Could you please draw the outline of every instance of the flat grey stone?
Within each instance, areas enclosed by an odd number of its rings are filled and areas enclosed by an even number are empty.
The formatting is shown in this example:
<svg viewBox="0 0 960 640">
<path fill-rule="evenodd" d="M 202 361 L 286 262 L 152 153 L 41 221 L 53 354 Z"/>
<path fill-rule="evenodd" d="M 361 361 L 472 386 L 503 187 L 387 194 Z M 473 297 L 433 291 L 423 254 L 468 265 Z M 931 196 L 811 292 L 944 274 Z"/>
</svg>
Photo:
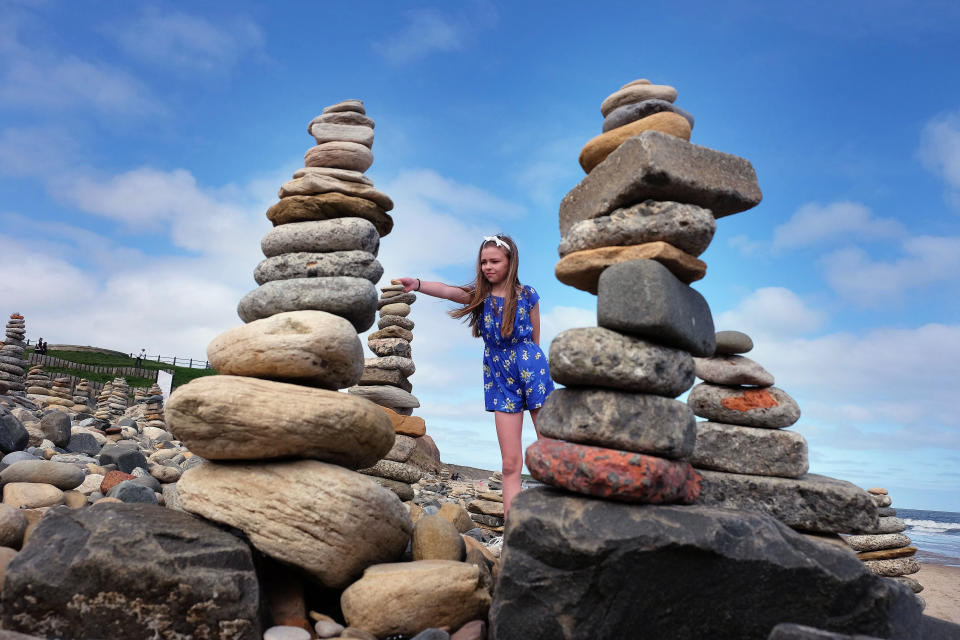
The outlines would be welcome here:
<svg viewBox="0 0 960 640">
<path fill-rule="evenodd" d="M 875 503 L 879 507 L 889 507 L 892 503 L 892 499 L 889 495 L 883 494 L 881 495 L 873 495 L 872 497 Z"/>
<path fill-rule="evenodd" d="M 395 356 L 387 356 L 389 357 L 371 358 L 364 359 L 364 365 L 365 369 L 373 369 L 396 370 L 400 371 L 402 375 L 408 377 L 413 375 L 416 369 L 412 359 Z"/>
<path fill-rule="evenodd" d="M 12 464 L 0 473 L 0 485 L 17 482 L 39 483 L 52 485 L 62 490 L 71 490 L 82 484 L 85 476 L 84 472 L 75 465 L 47 460 L 22 460 Z"/>
<path fill-rule="evenodd" d="M 412 330 L 415 325 L 413 321 L 405 317 L 393 315 L 384 315 L 379 318 L 377 324 L 378 328 L 381 329 L 392 326 L 398 326 L 407 330 Z"/>
<path fill-rule="evenodd" d="M 907 535 L 899 533 L 891 533 L 888 534 L 849 535 L 844 538 L 845 542 L 854 550 L 858 552 L 875 551 L 893 549 L 911 545 L 911 540 Z"/>
<path fill-rule="evenodd" d="M 338 276 L 321 278 L 298 278 L 268 282 L 247 294 L 238 304 L 238 315 L 245 322 L 263 318 L 282 312 L 304 310 L 320 310 L 338 315 L 350 321 L 359 333 L 368 330 L 375 320 L 377 297 L 375 286 L 367 279 Z"/>
<path fill-rule="evenodd" d="M 880 576 L 893 577 L 914 574 L 920 570 L 920 563 L 913 557 L 903 557 L 899 558 L 876 560 L 867 560 L 863 561 L 865 566 L 873 573 Z"/>
<path fill-rule="evenodd" d="M 412 437 L 400 434 L 396 434 L 394 444 L 390 451 L 383 457 L 387 460 L 397 462 L 407 462 L 411 457 L 416 449 L 417 445 L 416 439 Z"/>
<path fill-rule="evenodd" d="M 411 348 L 409 342 L 401 338 L 383 338 L 379 339 L 368 339 L 368 346 L 377 356 L 382 357 L 394 356 L 406 358 L 410 358 L 411 354 Z"/>
<path fill-rule="evenodd" d="M 371 128 L 375 128 L 375 121 L 359 112 L 350 111 L 335 112 L 323 113 L 312 120 L 308 126 L 308 133 L 310 126 L 317 122 L 326 123 L 356 125 L 366 126 Z"/>
<path fill-rule="evenodd" d="M 538 416 L 538 428 L 540 435 L 576 443 L 656 455 L 672 459 L 688 457 L 693 450 L 695 437 L 694 416 L 685 404 L 666 397 L 610 390 L 575 388 L 560 388 L 549 395 Z"/>
<path fill-rule="evenodd" d="M 799 420 L 801 414 L 799 406 L 787 393 L 777 387 L 755 388 L 721 386 L 704 382 L 698 384 L 690 391 L 687 402 L 697 416 L 715 422 L 745 426 L 777 429 L 791 426 Z"/>
<path fill-rule="evenodd" d="M 609 266 L 600 276 L 598 286 L 597 319 L 598 325 L 612 330 L 641 337 L 666 346 L 684 350 L 698 356 L 712 355 L 715 347 L 715 334 L 709 305 L 700 293 L 678 280 L 665 266 L 654 260 L 634 260 Z"/>
<path fill-rule="evenodd" d="M 309 132 L 318 145 L 329 142 L 351 142 L 364 145 L 371 148 L 374 140 L 374 131 L 372 127 L 361 125 L 339 124 L 315 121 L 309 125 Z"/>
<path fill-rule="evenodd" d="M 883 507 L 878 510 L 878 512 L 881 517 L 886 516 L 896 516 L 897 514 L 896 509 L 891 507 Z"/>
<path fill-rule="evenodd" d="M 333 104 L 322 109 L 322 114 L 341 112 L 356 112 L 362 114 L 366 114 L 362 100 L 350 99 Z"/>
<path fill-rule="evenodd" d="M 716 221 L 709 210 L 695 205 L 666 201 L 648 200 L 629 207 L 618 209 L 607 215 L 580 221 L 572 225 L 564 235 L 559 246 L 559 253 L 562 258 L 572 252 L 609 246 L 625 246 L 663 241 L 693 256 L 699 256 L 707 249 L 715 233 Z"/>
<path fill-rule="evenodd" d="M 799 530 L 823 533 L 849 532 L 854 533 L 871 533 L 876 526 L 877 508 L 862 489 L 848 482 L 814 474 L 808 474 L 795 479 L 728 473 L 717 471 L 700 470 L 703 479 L 701 493 L 696 504 L 762 513 L 776 518 L 788 526 Z"/>
<path fill-rule="evenodd" d="M 362 386 L 371 385 L 386 385 L 398 387 L 408 392 L 412 392 L 412 385 L 402 373 L 402 372 L 396 369 L 387 369 L 365 368 L 357 384 Z"/>
<path fill-rule="evenodd" d="M 602 129 L 604 133 L 656 113 L 667 111 L 675 113 L 685 118 L 692 128 L 694 124 L 694 118 L 690 113 L 668 101 L 660 99 L 651 99 L 624 105 L 613 110 L 604 120 Z"/>
<path fill-rule="evenodd" d="M 381 385 L 370 385 L 366 386 L 355 386 L 348 389 L 347 392 L 353 395 L 365 398 L 379 405 L 391 408 L 395 407 L 400 408 L 415 408 L 420 406 L 419 401 L 411 394 L 396 387 Z"/>
<path fill-rule="evenodd" d="M 10 374 L 17 377 L 21 377 L 25 374 L 25 370 L 21 367 L 16 365 L 8 364 L 0 362 L 0 371 Z"/>
<path fill-rule="evenodd" d="M 66 447 L 71 438 L 71 420 L 69 415 L 59 411 L 51 411 L 41 418 L 39 426 L 45 437 L 51 441 L 58 447 Z"/>
<path fill-rule="evenodd" d="M 675 397 L 687 390 L 694 381 L 694 366 L 692 357 L 684 351 L 666 347 L 600 327 L 569 329 L 557 335 L 551 343 L 549 350 L 549 364 L 552 377 L 557 382 L 564 385 L 608 388 Z"/>
<path fill-rule="evenodd" d="M 293 175 L 293 178 L 298 178 L 310 175 L 325 176 L 336 178 L 342 180 L 373 186 L 373 182 L 360 171 L 331 167 L 305 167 L 296 170 Z"/>
<path fill-rule="evenodd" d="M 710 209 L 717 218 L 749 209 L 757 205 L 762 197 L 752 165 L 745 159 L 696 145 L 670 135 L 654 131 L 646 131 L 623 143 L 592 171 L 563 198 L 560 208 L 560 231 L 563 236 L 578 221 L 606 215 L 617 209 L 650 199 L 672 201 L 693 204 Z"/>
<path fill-rule="evenodd" d="M 795 478 L 805 475 L 809 468 L 807 443 L 802 435 L 793 431 L 765 429 L 722 424 L 711 422 L 696 422 L 696 444 L 689 461 L 694 467 L 734 473 Z"/>
<path fill-rule="evenodd" d="M 882 534 L 899 533 L 905 530 L 907 525 L 903 520 L 897 517 L 888 517 L 879 517 L 877 528 L 869 533 Z"/>
<path fill-rule="evenodd" d="M 409 305 L 413 304 L 416 300 L 416 295 L 412 292 L 407 292 L 399 295 L 379 300 L 378 303 L 378 309 L 382 308 L 390 304 L 401 303 Z"/>
<path fill-rule="evenodd" d="M 364 172 L 370 167 L 373 161 L 373 155 L 370 148 L 364 145 L 352 142 L 339 141 L 320 144 L 310 148 L 305 152 L 304 161 L 306 166 L 331 167 Z M 387 235 L 384 231 L 380 235 Z M 389 225 L 392 229 L 392 220 Z"/>
<path fill-rule="evenodd" d="M 743 332 L 730 330 L 725 330 L 716 332 L 716 355 L 729 354 L 740 354 L 749 352 L 754 346 L 751 338 Z"/>
<path fill-rule="evenodd" d="M 302 252 L 285 254 L 267 258 L 258 264 L 254 271 L 254 278 L 258 284 L 279 280 L 299 278 L 334 277 L 339 276 L 362 278 L 375 284 L 383 274 L 383 268 L 373 253 L 355 250 L 324 253 L 310 253 Z"/>
<path fill-rule="evenodd" d="M 265 234 L 261 241 L 261 248 L 267 258 L 287 253 L 308 252 L 363 251 L 377 255 L 379 247 L 380 237 L 375 226 L 368 220 L 361 218 L 346 217 L 326 220 L 295 222 L 276 226 Z"/>
<path fill-rule="evenodd" d="M 896 576 L 890 578 L 906 586 L 911 589 L 914 593 L 918 593 L 922 592 L 924 588 L 922 584 L 915 579 L 908 576 Z"/>
<path fill-rule="evenodd" d="M 712 384 L 725 385 L 748 385 L 764 387 L 772 386 L 775 382 L 774 376 L 765 370 L 759 363 L 740 355 L 721 355 L 705 358 L 695 358 L 696 375 L 703 380 Z"/>
<path fill-rule="evenodd" d="M 278 193 L 280 199 L 298 195 L 305 196 L 332 193 L 336 193 L 366 199 L 376 204 L 385 212 L 390 211 L 394 205 L 391 199 L 387 195 L 371 186 L 359 183 L 343 180 L 329 176 L 309 174 L 290 180 L 282 185 Z"/>
<path fill-rule="evenodd" d="M 405 502 L 413 500 L 415 496 L 413 488 L 410 484 L 397 481 L 377 476 L 368 476 L 379 485 L 393 492 L 400 500 Z"/>
<path fill-rule="evenodd" d="M 772 627 L 785 620 L 840 632 L 866 634 L 886 638 L 911 638 L 922 617 L 914 595 L 902 586 L 869 574 L 850 551 L 815 543 L 766 516 L 693 506 L 629 505 L 577 496 L 546 487 L 525 490 L 512 502 L 494 599 L 490 612 L 491 636 L 500 640 L 579 638 L 610 640 L 636 637 L 680 639 L 736 638 L 764 640 Z"/>
<path fill-rule="evenodd" d="M 111 488 L 107 493 L 107 497 L 112 497 L 120 500 L 125 503 L 138 503 L 157 504 L 157 500 L 156 495 L 153 489 L 146 486 L 133 480 L 125 480 Z"/>
<path fill-rule="evenodd" d="M 358 470 L 361 474 L 380 477 L 408 484 L 412 484 L 418 482 L 422 475 L 422 471 L 418 468 L 401 462 L 388 460 L 384 459 L 379 461 L 372 467 Z"/>
</svg>

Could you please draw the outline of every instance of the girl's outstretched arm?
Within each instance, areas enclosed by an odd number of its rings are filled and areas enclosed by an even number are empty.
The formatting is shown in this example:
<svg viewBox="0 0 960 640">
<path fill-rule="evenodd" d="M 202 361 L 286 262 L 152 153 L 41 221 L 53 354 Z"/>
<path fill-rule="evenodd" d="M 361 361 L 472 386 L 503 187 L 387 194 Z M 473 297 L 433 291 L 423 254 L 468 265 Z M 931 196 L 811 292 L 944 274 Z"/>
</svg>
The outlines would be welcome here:
<svg viewBox="0 0 960 640">
<path fill-rule="evenodd" d="M 539 301 L 530 310 L 529 316 L 532 327 L 532 341 L 539 346 L 540 342 L 540 322 Z"/>
<path fill-rule="evenodd" d="M 422 281 L 416 278 L 404 277 L 396 280 L 404 286 L 404 292 L 414 291 L 440 298 L 447 299 L 460 304 L 465 304 L 470 302 L 471 298 L 470 294 L 462 288 L 448 285 L 440 282 L 428 281 Z"/>
</svg>

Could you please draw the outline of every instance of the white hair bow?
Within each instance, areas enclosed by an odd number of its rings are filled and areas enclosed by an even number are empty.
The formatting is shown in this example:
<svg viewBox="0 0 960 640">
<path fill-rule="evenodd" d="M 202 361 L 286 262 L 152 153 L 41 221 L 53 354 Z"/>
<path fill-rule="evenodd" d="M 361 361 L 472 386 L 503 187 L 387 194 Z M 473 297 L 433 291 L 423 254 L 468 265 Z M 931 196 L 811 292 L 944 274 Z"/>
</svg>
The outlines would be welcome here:
<svg viewBox="0 0 960 640">
<path fill-rule="evenodd" d="M 489 242 L 493 242 L 504 250 L 509 253 L 510 249 L 509 245 L 505 242 L 498 236 L 485 236 L 483 240 L 484 243 Z"/>
</svg>

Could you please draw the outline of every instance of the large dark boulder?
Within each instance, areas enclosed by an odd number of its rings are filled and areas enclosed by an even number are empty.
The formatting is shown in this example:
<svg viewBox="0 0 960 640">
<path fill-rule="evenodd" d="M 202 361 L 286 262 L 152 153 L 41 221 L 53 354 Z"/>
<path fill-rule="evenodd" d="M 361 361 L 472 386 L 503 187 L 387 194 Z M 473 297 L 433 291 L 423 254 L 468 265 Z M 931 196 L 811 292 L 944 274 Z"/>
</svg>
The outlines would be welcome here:
<svg viewBox="0 0 960 640">
<path fill-rule="evenodd" d="M 79 510 L 56 509 L 42 518 L 24 548 L 9 564 L 2 594 L 2 628 L 49 637 L 68 637 L 72 639 L 135 638 L 179 639 L 186 637 L 222 640 L 259 640 L 258 608 L 259 590 L 250 550 L 243 541 L 186 513 L 144 504 L 106 504 Z"/>
<path fill-rule="evenodd" d="M 57 447 L 66 447 L 71 439 L 71 419 L 67 414 L 57 410 L 52 410 L 43 415 L 40 421 L 40 429 L 47 438 Z"/>
<path fill-rule="evenodd" d="M 537 488 L 521 493 L 512 505 L 505 535 L 504 553 L 490 616 L 493 639 L 592 639 L 636 637 L 683 639 L 728 638 L 765 640 L 777 623 L 790 622 L 841 633 L 908 639 L 920 637 L 921 605 L 904 585 L 871 574 L 851 551 L 810 541 L 776 520 L 760 514 L 696 506 L 631 505 L 580 497 L 549 488 Z"/>
<path fill-rule="evenodd" d="M 0 411 L 0 452 L 5 454 L 15 451 L 20 451 L 25 449 L 29 443 L 29 435 L 26 429 L 20 421 L 12 414 L 4 411 Z"/>
</svg>

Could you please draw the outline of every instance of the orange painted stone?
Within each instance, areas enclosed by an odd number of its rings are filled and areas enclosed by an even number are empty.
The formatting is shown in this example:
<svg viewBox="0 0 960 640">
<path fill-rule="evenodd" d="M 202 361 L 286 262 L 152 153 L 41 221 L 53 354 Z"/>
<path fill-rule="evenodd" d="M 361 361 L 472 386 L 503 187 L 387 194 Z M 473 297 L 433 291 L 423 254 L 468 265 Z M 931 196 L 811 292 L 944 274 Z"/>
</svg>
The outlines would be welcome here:
<svg viewBox="0 0 960 640">
<path fill-rule="evenodd" d="M 534 478 L 544 483 L 578 493 L 621 502 L 661 504 L 668 503 L 692 504 L 700 494 L 701 477 L 688 462 L 671 460 L 648 455 L 573 443 L 547 438 L 540 438 L 526 450 L 526 464 Z"/>
<path fill-rule="evenodd" d="M 107 472 L 103 479 L 100 486 L 100 492 L 106 494 L 110 489 L 124 481 L 128 480 L 132 480 L 136 478 L 136 476 L 117 470 Z"/>
<path fill-rule="evenodd" d="M 388 416 L 393 426 L 395 433 L 412 437 L 417 437 L 424 436 L 426 432 L 425 423 L 424 419 L 418 416 L 404 416 L 389 408 L 385 407 L 380 407 Z"/>
<path fill-rule="evenodd" d="M 760 408 L 764 409 L 778 406 L 779 404 L 767 390 L 763 389 L 755 390 L 744 390 L 740 396 L 729 397 L 721 400 L 721 405 L 725 408 L 743 412 Z"/>
</svg>

